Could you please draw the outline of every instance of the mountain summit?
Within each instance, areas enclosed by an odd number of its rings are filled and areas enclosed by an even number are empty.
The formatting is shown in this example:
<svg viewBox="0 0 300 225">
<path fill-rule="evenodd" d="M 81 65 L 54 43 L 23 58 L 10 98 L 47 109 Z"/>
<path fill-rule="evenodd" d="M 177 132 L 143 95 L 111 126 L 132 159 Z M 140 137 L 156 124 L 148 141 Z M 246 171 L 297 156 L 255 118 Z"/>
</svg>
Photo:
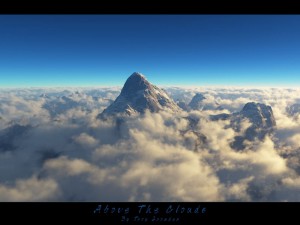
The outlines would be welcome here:
<svg viewBox="0 0 300 225">
<path fill-rule="evenodd" d="M 207 99 L 200 93 L 197 93 L 192 99 L 190 103 L 189 102 L 189 107 L 194 110 L 204 109 L 203 108 L 203 100 Z"/>
<path fill-rule="evenodd" d="M 232 147 L 237 150 L 241 150 L 245 149 L 244 141 L 253 141 L 257 138 L 259 140 L 263 140 L 266 135 L 271 135 L 276 127 L 276 123 L 271 106 L 266 105 L 261 103 L 249 102 L 243 108 L 240 112 L 235 113 L 231 114 L 227 114 L 223 113 L 224 114 L 213 115 L 209 117 L 214 121 L 219 120 L 230 120 L 230 125 L 235 131 L 240 132 L 242 128 L 242 122 L 246 120 L 250 121 L 250 126 L 245 130 L 243 134 L 236 136 L 231 144 Z"/>
<path fill-rule="evenodd" d="M 175 112 L 180 110 L 176 103 L 171 99 L 165 91 L 159 88 L 147 81 L 144 75 L 140 73 L 136 72 L 127 79 L 122 89 L 120 94 L 113 103 L 109 106 L 100 114 L 99 114 L 98 118 L 119 114 L 126 115 L 132 115 L 136 114 L 143 113 L 147 110 L 151 112 L 157 112 L 161 110 L 165 110 Z"/>
<path fill-rule="evenodd" d="M 276 122 L 274 117 L 273 112 L 271 107 L 261 103 L 249 102 L 243 108 L 241 112 L 242 117 L 244 118 L 248 118 L 251 123 L 257 128 L 264 129 L 270 129 L 276 126 Z"/>
</svg>

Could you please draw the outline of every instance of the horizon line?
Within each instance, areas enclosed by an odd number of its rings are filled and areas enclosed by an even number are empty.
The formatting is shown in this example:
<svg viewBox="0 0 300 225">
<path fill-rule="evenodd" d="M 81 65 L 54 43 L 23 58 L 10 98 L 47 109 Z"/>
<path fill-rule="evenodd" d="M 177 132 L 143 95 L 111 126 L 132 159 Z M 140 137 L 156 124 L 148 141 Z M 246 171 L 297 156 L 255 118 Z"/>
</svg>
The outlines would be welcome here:
<svg viewBox="0 0 300 225">
<path fill-rule="evenodd" d="M 163 88 L 184 88 L 188 89 L 207 88 L 249 88 L 254 89 L 252 88 L 258 89 L 273 88 L 294 89 L 300 89 L 300 86 L 292 85 L 289 86 L 285 85 L 274 86 L 270 85 L 158 85 L 154 85 Z M 65 86 L 61 85 L 30 86 L 1 86 L 0 84 L 0 89 L 52 89 L 59 88 L 57 89 L 68 88 L 72 88 L 70 89 L 79 88 L 85 89 L 90 88 L 121 88 L 125 85 L 67 85 Z"/>
</svg>

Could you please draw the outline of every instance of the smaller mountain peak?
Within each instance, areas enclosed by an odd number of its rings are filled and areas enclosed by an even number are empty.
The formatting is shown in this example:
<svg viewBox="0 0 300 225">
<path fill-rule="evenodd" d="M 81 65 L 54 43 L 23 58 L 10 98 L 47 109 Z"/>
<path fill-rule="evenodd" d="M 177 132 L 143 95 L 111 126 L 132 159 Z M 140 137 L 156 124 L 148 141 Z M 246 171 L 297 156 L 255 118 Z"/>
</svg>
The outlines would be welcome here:
<svg viewBox="0 0 300 225">
<path fill-rule="evenodd" d="M 248 111 L 246 110 L 252 109 L 259 108 L 260 104 L 261 106 L 262 104 L 254 102 L 250 102 L 244 105 L 246 106 L 243 107 L 243 111 Z"/>
<path fill-rule="evenodd" d="M 251 120 L 250 121 L 258 126 L 263 127 L 275 127 L 276 125 L 275 119 L 273 113 L 271 106 L 261 103 L 249 102 L 243 108 L 241 112 L 242 115 L 247 118 Z"/>
<path fill-rule="evenodd" d="M 195 93 L 197 94 L 193 97 L 195 98 L 203 100 L 206 99 L 203 95 L 204 94 L 199 93 Z"/>
<path fill-rule="evenodd" d="M 262 111 L 263 112 L 272 111 L 272 108 L 271 107 L 267 105 L 262 103 L 250 102 L 246 104 L 245 105 L 242 110 L 244 112 L 251 111 L 255 110 L 253 111 L 258 111 L 258 112 Z"/>
<path fill-rule="evenodd" d="M 200 93 L 196 93 L 196 95 L 194 96 L 189 104 L 189 106 L 191 109 L 198 110 L 203 108 L 203 104 L 202 103 L 204 99 L 207 99 Z"/>
</svg>

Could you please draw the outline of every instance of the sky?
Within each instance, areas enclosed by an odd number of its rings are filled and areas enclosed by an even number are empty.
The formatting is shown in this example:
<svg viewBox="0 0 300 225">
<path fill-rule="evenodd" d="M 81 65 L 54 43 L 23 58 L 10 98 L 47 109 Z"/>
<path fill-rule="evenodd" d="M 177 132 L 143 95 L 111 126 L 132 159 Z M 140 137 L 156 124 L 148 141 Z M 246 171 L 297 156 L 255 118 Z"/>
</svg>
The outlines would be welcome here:
<svg viewBox="0 0 300 225">
<path fill-rule="evenodd" d="M 149 81 L 157 85 L 172 86 L 283 86 L 299 87 L 300 81 L 300 15 L 0 15 L 0 87 L 32 87 L 55 86 L 121 86 L 134 71 L 144 73 Z"/>
</svg>

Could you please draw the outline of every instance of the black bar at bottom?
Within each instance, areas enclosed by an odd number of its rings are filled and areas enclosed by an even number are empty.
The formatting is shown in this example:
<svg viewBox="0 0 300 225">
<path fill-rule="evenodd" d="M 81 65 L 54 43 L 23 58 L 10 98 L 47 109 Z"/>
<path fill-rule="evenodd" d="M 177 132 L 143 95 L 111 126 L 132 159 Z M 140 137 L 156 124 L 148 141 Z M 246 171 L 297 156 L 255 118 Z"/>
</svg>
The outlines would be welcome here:
<svg viewBox="0 0 300 225">
<path fill-rule="evenodd" d="M 255 223 L 259 222 L 263 219 L 269 222 L 276 222 L 283 219 L 285 223 L 290 222 L 297 221 L 299 217 L 300 207 L 300 203 L 223 203 L 201 202 L 192 202 L 188 203 L 178 202 L 167 202 L 161 203 L 151 202 L 129 203 L 119 202 L 121 203 L 111 202 L 95 202 L 93 203 L 0 203 L 0 215 L 3 220 L 8 219 L 12 222 L 15 220 L 24 222 L 58 222 L 62 219 L 70 223 L 74 222 L 83 221 L 90 224 L 178 224 L 215 224 L 218 222 L 234 224 L 241 224 L 245 222 L 251 222 Z"/>
</svg>

